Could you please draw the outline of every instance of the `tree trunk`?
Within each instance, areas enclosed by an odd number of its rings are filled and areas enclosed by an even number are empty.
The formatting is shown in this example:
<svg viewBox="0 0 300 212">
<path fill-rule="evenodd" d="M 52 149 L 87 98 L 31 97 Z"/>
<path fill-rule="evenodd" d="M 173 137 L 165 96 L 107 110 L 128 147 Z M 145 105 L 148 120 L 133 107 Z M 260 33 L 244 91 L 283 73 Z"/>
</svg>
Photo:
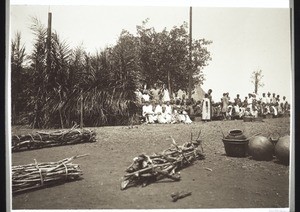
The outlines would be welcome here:
<svg viewBox="0 0 300 212">
<path fill-rule="evenodd" d="M 80 127 L 82 130 L 83 126 L 83 96 L 82 91 L 81 89 L 80 96 Z"/>
<path fill-rule="evenodd" d="M 255 91 L 254 89 L 255 94 L 257 94 L 258 88 L 258 82 L 259 84 L 258 79 L 258 73 L 255 73 Z"/>
<path fill-rule="evenodd" d="M 171 92 L 172 94 L 171 89 L 171 75 L 170 77 L 171 74 L 169 69 L 167 73 L 168 75 L 167 76 L 168 84 L 168 88 L 170 96 L 171 96 Z"/>
</svg>

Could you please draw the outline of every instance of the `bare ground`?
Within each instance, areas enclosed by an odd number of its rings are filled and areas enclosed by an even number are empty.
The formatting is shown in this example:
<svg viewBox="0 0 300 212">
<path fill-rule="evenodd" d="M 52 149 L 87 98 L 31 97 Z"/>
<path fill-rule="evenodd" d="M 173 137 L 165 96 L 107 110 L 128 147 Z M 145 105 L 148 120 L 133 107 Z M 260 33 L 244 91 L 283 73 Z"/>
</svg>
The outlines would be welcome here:
<svg viewBox="0 0 300 212">
<path fill-rule="evenodd" d="M 211 208 L 284 208 L 289 206 L 289 166 L 279 164 L 275 157 L 272 161 L 255 161 L 249 157 L 241 158 L 227 157 L 223 146 L 221 128 L 226 135 L 229 130 L 237 128 L 244 130 L 245 134 L 249 136 L 259 133 L 268 137 L 271 133 L 276 131 L 282 136 L 290 133 L 290 123 L 289 118 L 277 118 L 275 119 L 266 119 L 262 122 L 224 121 L 215 121 L 206 123 L 196 122 L 190 125 L 179 124 L 171 125 L 141 125 L 136 128 L 130 129 L 126 127 L 109 127 L 89 128 L 97 132 L 97 142 L 49 148 L 12 153 L 12 165 L 18 165 L 32 163 L 34 158 L 39 162 L 57 161 L 74 155 L 91 154 L 87 157 L 77 159 L 72 162 L 79 164 L 84 173 L 82 180 L 70 182 L 17 195 L 12 197 L 12 209 L 134 209 Z M 120 190 L 121 177 L 125 174 L 124 170 L 131 164 L 133 158 L 142 153 L 151 154 L 155 152 L 159 153 L 170 146 L 171 142 L 169 138 L 170 134 L 180 144 L 190 140 L 191 131 L 196 134 L 200 131 L 206 159 L 197 162 L 181 171 L 181 180 L 177 182 L 162 180 L 144 187 L 131 187 L 124 191 Z M 178 191 L 190 191 L 192 195 L 173 203 L 170 194 Z M 23 134 L 37 131 L 27 129 L 23 127 L 13 127 L 13 134 Z"/>
</svg>

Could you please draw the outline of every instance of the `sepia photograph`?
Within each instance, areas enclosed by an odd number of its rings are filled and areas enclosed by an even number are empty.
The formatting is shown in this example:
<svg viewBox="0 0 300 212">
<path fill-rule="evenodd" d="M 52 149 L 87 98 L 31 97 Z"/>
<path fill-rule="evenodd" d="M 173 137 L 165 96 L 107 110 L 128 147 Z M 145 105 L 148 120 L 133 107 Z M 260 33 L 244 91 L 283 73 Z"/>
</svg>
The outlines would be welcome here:
<svg viewBox="0 0 300 212">
<path fill-rule="evenodd" d="M 9 150 L 8 178 L 9 202 L 11 210 L 50 210 L 161 209 L 234 210 L 249 209 L 265 211 L 291 211 L 292 197 L 293 152 L 292 31 L 291 9 L 287 7 L 207 7 L 186 3 L 181 5 L 101 4 L 72 5 L 52 4 L 10 4 L 9 18 L 8 111 Z"/>
</svg>

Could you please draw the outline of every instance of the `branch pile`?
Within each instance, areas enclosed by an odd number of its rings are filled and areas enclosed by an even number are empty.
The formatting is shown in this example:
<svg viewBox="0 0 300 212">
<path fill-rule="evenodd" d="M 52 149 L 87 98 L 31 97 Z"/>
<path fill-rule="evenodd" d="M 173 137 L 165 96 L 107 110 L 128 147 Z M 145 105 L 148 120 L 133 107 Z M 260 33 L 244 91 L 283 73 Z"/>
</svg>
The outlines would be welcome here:
<svg viewBox="0 0 300 212">
<path fill-rule="evenodd" d="M 36 132 L 35 134 L 19 135 L 21 136 L 15 135 L 12 136 L 12 151 L 20 151 L 25 150 L 42 148 L 55 146 L 75 144 L 79 143 L 92 142 L 96 142 L 96 133 L 88 129 L 76 129 L 76 127 L 66 130 L 61 130 L 49 132 Z"/>
<path fill-rule="evenodd" d="M 36 163 L 24 165 L 12 166 L 12 192 L 13 194 L 21 192 L 39 188 L 51 185 L 60 184 L 67 181 L 71 181 L 79 179 L 82 174 L 82 170 L 80 168 L 78 164 L 69 163 L 74 159 L 85 156 L 87 155 L 78 155 L 80 156 L 75 156 L 61 160 L 56 162 L 37 163 L 36 159 L 35 162 Z"/>
<path fill-rule="evenodd" d="M 168 178 L 174 181 L 180 181 L 180 174 L 178 171 L 190 165 L 195 161 L 204 159 L 203 150 L 201 144 L 201 140 L 186 142 L 182 146 L 178 146 L 173 138 L 172 139 L 173 142 L 170 148 L 165 150 L 160 154 L 156 154 L 149 156 L 145 154 L 141 154 L 133 159 L 133 163 L 126 169 L 126 173 L 123 178 L 121 184 L 121 190 L 132 186 L 136 186 L 140 185 L 145 186 L 153 182 L 166 178 Z M 201 145 L 201 150 L 197 147 Z"/>
</svg>

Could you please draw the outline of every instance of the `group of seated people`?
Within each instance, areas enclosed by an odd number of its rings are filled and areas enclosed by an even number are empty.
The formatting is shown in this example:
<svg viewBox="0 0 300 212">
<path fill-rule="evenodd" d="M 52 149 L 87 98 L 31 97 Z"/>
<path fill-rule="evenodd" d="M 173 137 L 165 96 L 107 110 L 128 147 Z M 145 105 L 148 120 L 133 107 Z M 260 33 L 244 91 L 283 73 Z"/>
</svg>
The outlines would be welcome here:
<svg viewBox="0 0 300 212">
<path fill-rule="evenodd" d="M 251 117 L 255 118 L 260 117 L 265 118 L 266 116 L 277 117 L 282 116 L 284 113 L 289 115 L 290 111 L 290 106 L 286 100 L 286 97 L 283 97 L 281 100 L 279 95 L 276 96 L 274 92 L 272 98 L 268 92 L 268 98 L 263 92 L 261 99 L 254 94 L 249 93 L 243 102 L 240 100 L 238 94 L 232 103 L 229 101 L 226 112 L 222 114 L 222 101 L 213 105 L 213 116 L 217 119 L 241 119 L 244 117 Z"/>
<path fill-rule="evenodd" d="M 212 103 L 207 93 L 202 100 L 196 102 L 192 99 L 186 99 L 184 95 L 182 98 L 172 99 L 169 101 L 157 100 L 150 98 L 150 100 L 143 101 L 142 112 L 142 116 L 146 124 L 147 123 L 159 123 L 163 124 L 172 123 L 181 123 L 190 124 L 195 117 L 202 117 L 202 121 L 219 120 L 244 119 L 242 117 L 265 117 L 269 115 L 273 117 L 278 117 L 284 114 L 289 114 L 290 106 L 286 100 L 286 98 L 280 99 L 279 95 L 276 96 L 275 94 L 271 97 L 269 92 L 267 96 L 263 92 L 262 97 L 258 97 L 257 95 L 249 93 L 242 102 L 238 95 L 231 102 L 228 93 L 224 93 L 220 102 Z"/>
<path fill-rule="evenodd" d="M 171 105 L 169 100 L 163 104 L 161 100 L 156 101 L 152 99 L 151 104 L 148 100 L 143 103 L 144 104 L 142 108 L 142 115 L 146 124 L 158 123 L 162 124 L 166 124 L 183 123 L 188 124 L 192 123 L 192 121 L 189 116 L 186 106 L 181 104 L 181 102 L 177 101 L 175 105 Z"/>
</svg>

